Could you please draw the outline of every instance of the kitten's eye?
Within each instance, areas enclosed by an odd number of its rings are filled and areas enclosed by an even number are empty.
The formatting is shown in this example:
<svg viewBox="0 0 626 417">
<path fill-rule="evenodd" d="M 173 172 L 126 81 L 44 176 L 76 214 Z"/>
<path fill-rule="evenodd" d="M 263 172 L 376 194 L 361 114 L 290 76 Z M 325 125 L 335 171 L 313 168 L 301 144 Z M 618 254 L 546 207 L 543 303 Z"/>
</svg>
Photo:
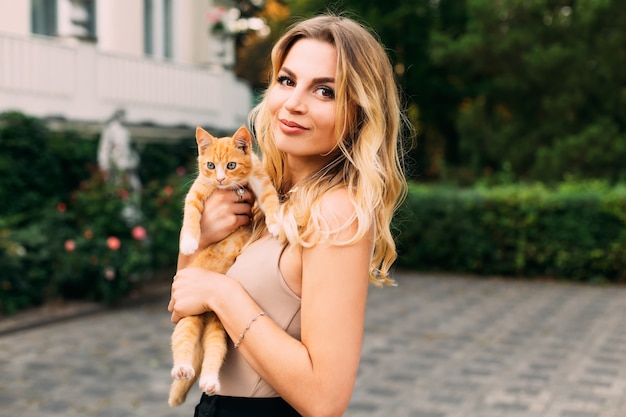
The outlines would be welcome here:
<svg viewBox="0 0 626 417">
<path fill-rule="evenodd" d="M 215 164 L 212 162 L 208 162 L 206 165 L 208 169 L 212 170 L 215 169 Z"/>
<path fill-rule="evenodd" d="M 235 169 L 235 168 L 237 165 L 237 163 L 233 162 L 229 162 L 226 166 L 227 169 L 231 170 Z"/>
</svg>

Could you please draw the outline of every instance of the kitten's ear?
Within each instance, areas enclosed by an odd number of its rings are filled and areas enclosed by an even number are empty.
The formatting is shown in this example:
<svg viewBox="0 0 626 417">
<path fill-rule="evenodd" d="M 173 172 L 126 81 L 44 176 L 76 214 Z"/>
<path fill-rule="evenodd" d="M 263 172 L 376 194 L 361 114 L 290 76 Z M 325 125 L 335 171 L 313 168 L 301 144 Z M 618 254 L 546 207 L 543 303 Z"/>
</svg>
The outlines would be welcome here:
<svg viewBox="0 0 626 417">
<path fill-rule="evenodd" d="M 250 148 L 251 144 L 251 135 L 249 131 L 245 126 L 241 126 L 235 133 L 233 136 L 233 141 L 235 142 L 235 146 L 239 149 L 245 154 L 247 153 Z"/>
<path fill-rule="evenodd" d="M 198 146 L 199 153 L 202 153 L 211 143 L 216 138 L 199 126 L 197 126 L 196 131 L 196 139 Z"/>
</svg>

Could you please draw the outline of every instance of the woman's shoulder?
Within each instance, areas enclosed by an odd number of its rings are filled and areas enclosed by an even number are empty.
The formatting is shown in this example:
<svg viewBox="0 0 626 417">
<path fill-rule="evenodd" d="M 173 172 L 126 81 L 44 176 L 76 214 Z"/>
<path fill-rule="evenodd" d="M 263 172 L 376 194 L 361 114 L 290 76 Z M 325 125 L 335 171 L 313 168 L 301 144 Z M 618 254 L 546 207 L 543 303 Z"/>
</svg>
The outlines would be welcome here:
<svg viewBox="0 0 626 417">
<path fill-rule="evenodd" d="M 353 212 L 355 208 L 353 196 L 347 187 L 338 187 L 327 191 L 321 195 L 320 200 L 320 204 L 323 209 L 327 209 L 331 208 L 337 211 L 344 211 Z"/>
<path fill-rule="evenodd" d="M 320 199 L 320 214 L 329 228 L 334 229 L 355 221 L 356 208 L 353 197 L 350 191 L 345 187 L 340 187 L 328 191 L 323 194 Z"/>
</svg>

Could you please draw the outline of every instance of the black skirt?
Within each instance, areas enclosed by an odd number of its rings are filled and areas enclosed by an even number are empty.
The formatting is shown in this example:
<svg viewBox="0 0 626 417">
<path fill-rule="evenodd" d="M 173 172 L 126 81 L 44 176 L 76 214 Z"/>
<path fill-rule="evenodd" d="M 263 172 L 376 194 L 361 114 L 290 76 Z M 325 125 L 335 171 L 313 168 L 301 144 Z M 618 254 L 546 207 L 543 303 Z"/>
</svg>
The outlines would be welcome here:
<svg viewBox="0 0 626 417">
<path fill-rule="evenodd" d="M 196 406 L 194 417 L 301 417 L 301 415 L 280 397 L 272 398 L 255 398 L 220 396 L 218 395 L 210 396 L 203 394 L 200 403 Z"/>
</svg>

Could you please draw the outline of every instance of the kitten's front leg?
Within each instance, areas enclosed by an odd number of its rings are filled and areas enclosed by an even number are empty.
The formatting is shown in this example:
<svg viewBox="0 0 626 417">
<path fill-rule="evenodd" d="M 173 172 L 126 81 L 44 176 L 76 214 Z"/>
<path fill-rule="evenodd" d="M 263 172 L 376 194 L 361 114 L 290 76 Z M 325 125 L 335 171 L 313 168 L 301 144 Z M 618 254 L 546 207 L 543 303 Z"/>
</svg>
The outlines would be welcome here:
<svg viewBox="0 0 626 417">
<path fill-rule="evenodd" d="M 270 234 L 276 237 L 280 237 L 280 228 L 279 211 L 277 207 L 276 211 L 268 211 L 265 215 L 265 220 L 267 228 Z"/>
<path fill-rule="evenodd" d="M 280 238 L 283 219 L 283 207 L 280 203 L 278 195 L 272 186 L 270 190 L 264 197 L 262 203 L 265 216 L 265 222 L 269 233 L 275 237 Z"/>
<path fill-rule="evenodd" d="M 193 254 L 198 249 L 200 237 L 201 228 L 200 224 L 203 207 L 203 200 L 193 185 L 185 199 L 183 222 L 181 230 L 180 247 L 180 253 L 187 255 Z"/>
<path fill-rule="evenodd" d="M 259 205 L 265 216 L 265 222 L 269 233 L 276 237 L 280 236 L 281 225 L 280 211 L 281 207 L 277 192 L 271 184 L 271 180 L 266 175 L 257 175 L 259 176 L 249 178 L 249 187 L 255 195 Z"/>
</svg>

